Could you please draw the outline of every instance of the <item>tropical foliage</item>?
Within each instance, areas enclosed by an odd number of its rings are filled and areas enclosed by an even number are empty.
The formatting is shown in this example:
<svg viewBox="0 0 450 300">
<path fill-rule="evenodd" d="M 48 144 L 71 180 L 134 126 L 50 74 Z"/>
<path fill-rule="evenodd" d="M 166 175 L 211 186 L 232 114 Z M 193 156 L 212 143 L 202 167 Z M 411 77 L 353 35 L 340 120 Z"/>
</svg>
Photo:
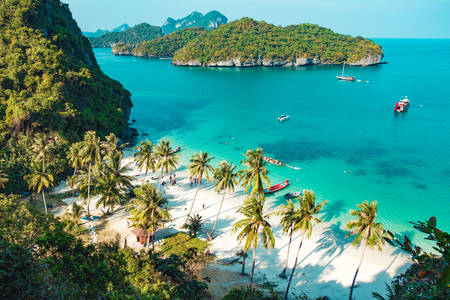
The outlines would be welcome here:
<svg viewBox="0 0 450 300">
<path fill-rule="evenodd" d="M 142 23 L 132 27 L 125 31 L 117 32 L 108 32 L 104 34 L 99 37 L 89 38 L 89 42 L 90 42 L 93 48 L 98 48 L 111 47 L 116 44 L 121 42 L 127 44 L 136 45 L 142 43 L 142 42 L 151 40 L 162 36 L 161 28 L 157 26 L 153 26 L 146 23 Z"/>
<path fill-rule="evenodd" d="M 251 189 L 250 195 L 258 197 L 260 196 L 264 197 L 264 182 L 270 188 L 270 181 L 268 177 L 268 172 L 265 161 L 262 159 L 263 155 L 263 151 L 260 147 L 255 150 L 248 150 L 245 155 L 244 153 L 245 159 L 240 162 L 246 168 L 240 171 L 240 180 L 244 187 L 244 192 L 247 193 Z"/>
<path fill-rule="evenodd" d="M 200 230 L 204 221 L 202 220 L 202 216 L 198 214 L 194 214 L 196 215 L 190 216 L 189 215 L 188 219 L 185 224 L 183 224 L 182 228 L 187 229 L 190 236 L 192 237 L 196 237 Z"/>
<path fill-rule="evenodd" d="M 293 62 L 298 58 L 318 59 L 323 64 L 341 63 L 346 60 L 351 63 L 370 55 L 382 54 L 381 47 L 372 41 L 367 39 L 334 33 L 332 30 L 311 24 L 292 25 L 285 27 L 281 27 L 248 18 L 243 18 L 221 26 L 217 29 L 198 37 L 176 52 L 173 57 L 173 61 L 184 63 L 194 60 L 199 61 L 203 66 L 220 61 L 227 61 L 231 59 L 238 59 L 244 64 L 261 60 Z"/>
</svg>

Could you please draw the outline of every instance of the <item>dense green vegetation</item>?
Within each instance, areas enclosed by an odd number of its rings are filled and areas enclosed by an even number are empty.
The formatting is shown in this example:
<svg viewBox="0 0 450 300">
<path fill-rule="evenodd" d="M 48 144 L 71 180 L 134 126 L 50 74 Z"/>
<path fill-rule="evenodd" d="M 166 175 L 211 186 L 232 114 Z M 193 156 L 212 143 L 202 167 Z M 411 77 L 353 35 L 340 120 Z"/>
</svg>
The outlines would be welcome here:
<svg viewBox="0 0 450 300">
<path fill-rule="evenodd" d="M 85 245 L 78 239 L 63 229 L 64 225 L 52 216 L 46 217 L 27 208 L 26 204 L 16 197 L 0 194 L 0 291 L 2 298 L 9 299 L 172 299 L 203 299 L 206 289 L 206 284 L 196 280 L 191 267 L 196 259 L 196 252 L 188 251 L 182 256 L 168 255 L 163 258 L 158 253 L 137 253 L 128 247 L 120 248 L 117 242 L 101 243 Z"/>
<path fill-rule="evenodd" d="M 57 0 L 5 0 L 0 3 L 0 160 L 0 170 L 10 175 L 5 186 L 6 191 L 24 191 L 26 186 L 23 177 L 32 167 L 34 156 L 31 146 L 33 134 L 46 131 L 49 135 L 50 152 L 54 153 L 54 160 L 50 161 L 47 167 L 56 179 L 69 170 L 64 153 L 70 142 L 78 140 L 86 130 L 95 129 L 100 136 L 105 136 L 112 132 L 123 137 L 131 107 L 130 94 L 117 82 L 104 75 L 97 64 L 88 40 L 82 34 L 66 5 Z"/>
<path fill-rule="evenodd" d="M 200 13 L 195 11 L 189 15 L 183 18 L 176 20 L 172 18 L 168 18 L 162 27 L 161 26 L 162 31 L 165 35 L 184 28 L 195 27 L 202 27 L 209 30 L 219 27 L 222 24 L 226 24 L 228 20 L 224 15 L 217 11 L 213 10 L 204 15 Z"/>
<path fill-rule="evenodd" d="M 205 29 L 198 27 L 191 28 L 181 29 L 169 34 L 156 39 L 144 42 L 133 49 L 130 45 L 117 45 L 117 47 L 113 47 L 113 53 L 120 53 L 127 52 L 136 56 L 144 56 L 167 57 L 172 57 L 177 50 L 182 48 L 190 41 L 207 32 Z"/>
<path fill-rule="evenodd" d="M 111 31 L 101 29 L 98 29 L 94 32 L 82 32 L 82 34 L 86 37 L 90 38 L 94 38 L 99 37 L 109 32 Z M 127 30 L 131 27 L 127 26 L 129 25 L 125 23 L 111 30 L 112 33 L 113 32 L 122 32 Z"/>
<path fill-rule="evenodd" d="M 117 32 L 110 32 L 106 33 L 99 37 L 95 38 L 88 38 L 93 48 L 111 47 L 116 44 L 121 42 L 127 44 L 136 45 L 141 43 L 162 36 L 161 28 L 157 26 L 153 26 L 146 23 L 143 23 L 136 25 L 125 31 Z"/>
<path fill-rule="evenodd" d="M 257 60 L 292 62 L 299 58 L 315 59 L 322 64 L 328 64 L 341 63 L 345 61 L 352 63 L 369 55 L 382 54 L 381 47 L 372 41 L 361 37 L 354 38 L 350 36 L 334 33 L 332 30 L 311 24 L 292 25 L 285 27 L 280 27 L 260 21 L 256 21 L 249 18 L 244 18 L 219 27 L 206 34 L 200 36 L 175 53 L 173 60 L 177 63 L 182 64 L 197 60 L 205 67 L 209 64 L 232 59 L 240 59 L 241 63 L 253 63 Z"/>
</svg>

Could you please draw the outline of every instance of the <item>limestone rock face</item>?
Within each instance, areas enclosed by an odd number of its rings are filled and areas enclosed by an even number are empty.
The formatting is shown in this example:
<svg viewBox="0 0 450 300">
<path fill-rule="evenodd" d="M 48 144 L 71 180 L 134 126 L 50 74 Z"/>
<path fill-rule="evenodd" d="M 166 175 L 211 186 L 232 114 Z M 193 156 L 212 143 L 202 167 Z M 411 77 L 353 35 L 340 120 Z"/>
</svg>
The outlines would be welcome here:
<svg viewBox="0 0 450 300">
<path fill-rule="evenodd" d="M 357 61 L 348 63 L 349 65 L 360 66 L 366 66 L 378 64 L 380 63 L 383 57 L 383 54 L 378 54 L 376 55 L 369 55 Z"/>
</svg>

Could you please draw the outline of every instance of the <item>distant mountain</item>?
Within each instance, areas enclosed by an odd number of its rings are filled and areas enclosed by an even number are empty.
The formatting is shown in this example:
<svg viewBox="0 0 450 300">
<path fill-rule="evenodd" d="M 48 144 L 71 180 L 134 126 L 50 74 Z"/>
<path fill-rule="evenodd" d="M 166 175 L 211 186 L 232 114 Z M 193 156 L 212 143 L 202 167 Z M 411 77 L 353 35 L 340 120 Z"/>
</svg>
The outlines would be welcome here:
<svg viewBox="0 0 450 300">
<path fill-rule="evenodd" d="M 102 36 L 102 35 L 107 33 L 110 32 L 110 31 L 102 29 L 98 29 L 97 31 L 93 32 L 82 32 L 83 35 L 89 38 L 94 38 Z M 130 28 L 128 24 L 125 23 L 113 29 L 111 32 L 122 32 L 127 30 Z"/>
<path fill-rule="evenodd" d="M 113 29 L 112 32 L 122 32 L 127 30 L 130 29 L 129 25 L 125 23 Z"/>
<path fill-rule="evenodd" d="M 146 23 L 141 23 L 126 30 L 121 32 L 109 32 L 99 37 L 93 38 L 88 38 L 93 48 L 104 48 L 111 47 L 118 43 L 123 43 L 132 45 L 136 45 L 149 40 L 162 36 L 161 28 L 157 26 L 153 26 Z"/>
<path fill-rule="evenodd" d="M 228 20 L 224 15 L 217 11 L 211 11 L 205 15 L 195 11 L 188 16 L 178 20 L 172 18 L 168 18 L 161 28 L 163 33 L 164 34 L 168 34 L 180 29 L 190 27 L 203 27 L 210 30 L 214 29 L 218 27 L 222 24 L 226 24 Z"/>
</svg>

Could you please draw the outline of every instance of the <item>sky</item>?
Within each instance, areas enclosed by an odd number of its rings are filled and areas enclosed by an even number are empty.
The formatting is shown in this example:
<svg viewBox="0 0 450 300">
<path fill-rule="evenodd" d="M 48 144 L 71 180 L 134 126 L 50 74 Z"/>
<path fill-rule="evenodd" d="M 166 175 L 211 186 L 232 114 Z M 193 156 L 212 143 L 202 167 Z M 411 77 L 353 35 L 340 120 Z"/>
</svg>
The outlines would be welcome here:
<svg viewBox="0 0 450 300">
<path fill-rule="evenodd" d="M 169 16 L 175 19 L 183 17 L 194 11 L 205 13 L 211 10 L 218 10 L 231 21 L 245 17 L 249 17 L 278 25 L 284 25 L 306 23 L 312 23 L 329 28 L 340 33 L 376 38 L 450 38 L 450 0 L 223 0 L 219 1 L 215 0 L 61 0 L 68 4 L 71 11 L 80 28 L 84 31 L 94 31 L 98 29 L 111 29 L 125 23 L 131 26 L 144 22 L 154 25 L 162 25 Z"/>
</svg>

